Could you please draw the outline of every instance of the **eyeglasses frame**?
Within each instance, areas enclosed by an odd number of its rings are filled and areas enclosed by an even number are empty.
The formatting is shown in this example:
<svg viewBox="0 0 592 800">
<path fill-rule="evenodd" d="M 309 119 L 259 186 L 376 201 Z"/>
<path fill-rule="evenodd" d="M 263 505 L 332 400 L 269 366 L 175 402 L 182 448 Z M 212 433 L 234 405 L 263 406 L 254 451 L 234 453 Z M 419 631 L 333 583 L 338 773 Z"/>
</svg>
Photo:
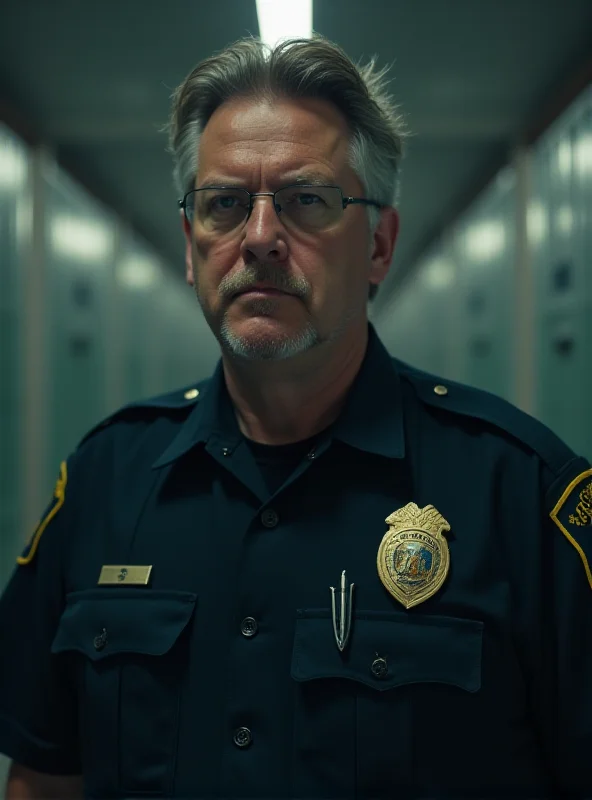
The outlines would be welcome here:
<svg viewBox="0 0 592 800">
<path fill-rule="evenodd" d="M 277 193 L 289 188 L 310 189 L 321 189 L 325 188 L 336 189 L 340 192 L 344 211 L 349 205 L 361 204 L 374 206 L 382 210 L 389 206 L 373 200 L 348 196 L 344 196 L 342 189 L 338 185 L 320 184 L 290 184 L 279 189 L 275 192 L 264 192 L 252 193 L 242 187 L 230 186 L 210 186 L 191 189 L 185 194 L 183 198 L 178 200 L 178 207 L 183 210 L 186 219 L 189 224 L 193 224 L 187 214 L 187 198 L 192 194 L 204 190 L 225 190 L 242 191 L 249 195 L 249 209 L 243 225 L 248 221 L 252 212 L 254 204 L 253 199 L 259 196 L 268 196 L 274 198 L 273 205 L 279 220 L 281 211 L 277 211 L 277 205 L 275 201 L 275 197 Z"/>
</svg>

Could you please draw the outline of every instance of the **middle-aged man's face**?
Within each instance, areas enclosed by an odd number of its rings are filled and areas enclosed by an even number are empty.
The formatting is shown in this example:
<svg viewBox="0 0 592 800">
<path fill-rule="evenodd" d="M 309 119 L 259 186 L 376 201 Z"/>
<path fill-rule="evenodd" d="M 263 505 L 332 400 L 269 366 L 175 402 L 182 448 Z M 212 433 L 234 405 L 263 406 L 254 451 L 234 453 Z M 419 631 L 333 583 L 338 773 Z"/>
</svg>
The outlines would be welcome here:
<svg viewBox="0 0 592 800">
<path fill-rule="evenodd" d="M 372 254 L 367 209 L 357 204 L 346 209 L 340 222 L 326 230 L 309 232 L 284 224 L 274 209 L 272 197 L 257 197 L 248 221 L 232 232 L 216 235 L 197 223 L 192 226 L 185 222 L 187 249 L 187 281 L 194 286 L 205 317 L 225 351 L 252 360 L 277 360 L 296 356 L 324 342 L 335 340 L 354 321 L 365 320 L 369 282 L 380 283 L 388 270 L 397 231 L 397 219 L 394 211 L 384 213 Z M 207 186 L 241 187 L 253 192 L 271 192 L 303 179 L 326 179 L 325 184 L 340 186 L 345 196 L 364 196 L 361 183 L 347 162 L 349 132 L 344 118 L 330 103 L 314 99 L 262 101 L 244 97 L 226 102 L 212 115 L 201 137 L 196 188 Z M 264 296 L 244 293 L 247 288 L 263 281 L 284 292 Z"/>
</svg>

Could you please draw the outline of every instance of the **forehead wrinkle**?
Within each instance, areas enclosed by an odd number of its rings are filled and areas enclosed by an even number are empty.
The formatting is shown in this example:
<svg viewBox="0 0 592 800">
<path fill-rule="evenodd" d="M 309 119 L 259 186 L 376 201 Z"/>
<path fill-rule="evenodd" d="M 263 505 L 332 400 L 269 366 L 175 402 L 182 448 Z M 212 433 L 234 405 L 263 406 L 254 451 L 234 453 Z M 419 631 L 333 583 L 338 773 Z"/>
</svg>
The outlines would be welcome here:
<svg viewBox="0 0 592 800">
<path fill-rule="evenodd" d="M 314 172 L 327 173 L 326 181 L 336 181 L 348 166 L 347 149 L 349 138 L 346 131 L 335 125 L 319 125 L 319 117 L 296 117 L 290 113 L 285 116 L 263 117 L 243 113 L 243 109 L 238 108 L 231 113 L 228 107 L 225 112 L 213 117 L 205 128 L 200 145 L 200 156 L 198 160 L 199 182 L 212 182 L 222 175 L 225 179 L 235 173 L 241 185 L 246 182 L 261 185 L 254 177 L 267 178 L 276 184 L 285 173 L 304 173 L 312 167 Z M 313 169 L 318 164 L 322 169 Z"/>
<path fill-rule="evenodd" d="M 291 99 L 279 100 L 272 103 L 251 98 L 236 99 L 225 102 L 215 111 L 205 127 L 203 138 L 207 139 L 210 131 L 217 141 L 227 142 L 245 136 L 263 141 L 272 139 L 283 140 L 293 143 L 301 135 L 306 143 L 312 138 L 320 139 L 320 143 L 327 143 L 328 138 L 342 139 L 348 137 L 348 126 L 342 114 L 327 101 L 310 99 Z"/>
<path fill-rule="evenodd" d="M 199 181 L 200 185 L 220 183 L 220 185 L 240 185 L 261 182 L 264 178 L 269 185 L 285 185 L 291 181 L 302 176 L 309 176 L 312 183 L 331 183 L 338 179 L 339 172 L 338 165 L 322 158 L 314 158 L 310 156 L 303 158 L 292 154 L 287 161 L 276 159 L 253 163 L 252 159 L 234 159 L 227 161 L 211 163 Z M 256 174 L 259 180 L 255 179 Z"/>
<path fill-rule="evenodd" d="M 281 151 L 287 151 L 297 157 L 300 153 L 293 153 L 295 144 L 302 155 L 325 160 L 332 158 L 344 143 L 340 137 L 334 137 L 334 141 L 316 144 L 309 141 L 299 141 L 295 139 L 276 138 L 268 136 L 256 139 L 240 140 L 228 142 L 221 146 L 215 148 L 211 154 L 214 158 L 228 154 L 239 154 L 244 153 L 248 155 L 255 153 L 267 156 L 270 142 L 273 142 L 274 148 L 277 154 L 278 147 Z M 330 145 L 330 147 L 322 146 L 323 144 Z"/>
</svg>

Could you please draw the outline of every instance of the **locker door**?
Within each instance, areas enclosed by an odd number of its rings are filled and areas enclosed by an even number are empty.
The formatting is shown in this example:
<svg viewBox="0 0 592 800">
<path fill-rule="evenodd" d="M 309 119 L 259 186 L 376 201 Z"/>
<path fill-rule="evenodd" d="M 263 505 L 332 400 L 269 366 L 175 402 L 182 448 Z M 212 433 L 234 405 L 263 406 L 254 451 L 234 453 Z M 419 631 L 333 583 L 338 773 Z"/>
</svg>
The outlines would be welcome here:
<svg viewBox="0 0 592 800">
<path fill-rule="evenodd" d="M 508 168 L 484 192 L 454 228 L 454 252 L 458 267 L 460 368 L 461 380 L 471 385 L 490 391 L 508 399 L 512 399 L 512 369 L 513 363 L 512 346 L 514 306 L 513 275 L 515 256 L 515 202 L 513 173 Z"/>
<path fill-rule="evenodd" d="M 592 416 L 590 412 L 592 347 L 590 317 L 592 306 L 590 213 L 592 160 L 592 119 L 590 93 L 586 93 L 572 106 L 536 146 L 533 162 L 533 183 L 537 206 L 546 225 L 533 238 L 533 270 L 536 282 L 536 335 L 539 346 L 537 356 L 537 415 L 578 452 L 592 457 Z"/>
<path fill-rule="evenodd" d="M 23 145 L 7 128 L 0 126 L 0 384 L 0 592 L 13 569 L 16 556 L 21 552 L 26 538 L 21 513 L 22 444 L 20 439 L 21 421 L 20 409 L 24 380 L 21 354 L 23 337 L 22 298 L 22 279 L 27 223 L 30 218 L 30 195 L 28 189 L 28 155 Z"/>
<path fill-rule="evenodd" d="M 124 403 L 148 397 L 163 392 L 165 366 L 164 359 L 163 341 L 165 337 L 163 321 L 162 298 L 165 281 L 159 259 L 149 248 L 130 232 L 125 232 L 121 237 L 116 269 L 116 277 L 121 336 L 118 366 Z"/>
<path fill-rule="evenodd" d="M 105 342 L 110 321 L 109 308 L 111 272 L 113 265 L 115 227 L 112 218 L 75 183 L 59 170 L 49 166 L 45 176 L 46 216 L 47 329 L 46 333 L 47 349 L 45 362 L 49 371 L 48 380 L 50 391 L 48 418 L 48 493 L 53 487 L 59 463 L 76 445 L 80 438 L 108 412 Z"/>
</svg>

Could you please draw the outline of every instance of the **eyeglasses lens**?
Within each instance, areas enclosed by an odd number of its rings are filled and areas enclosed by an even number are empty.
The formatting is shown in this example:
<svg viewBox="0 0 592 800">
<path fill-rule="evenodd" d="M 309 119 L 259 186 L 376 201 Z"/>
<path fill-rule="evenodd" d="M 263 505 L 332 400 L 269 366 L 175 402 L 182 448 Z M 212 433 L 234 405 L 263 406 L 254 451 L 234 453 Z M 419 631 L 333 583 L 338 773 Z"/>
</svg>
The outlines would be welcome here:
<svg viewBox="0 0 592 800">
<path fill-rule="evenodd" d="M 338 188 L 319 186 L 290 186 L 278 191 L 275 196 L 276 211 L 283 221 L 305 231 L 321 231 L 333 226 L 340 220 L 343 213 L 342 195 Z M 208 232 L 223 234 L 242 226 L 249 215 L 250 197 L 248 193 L 240 189 L 198 189 L 188 195 L 186 201 L 187 218 Z"/>
</svg>

